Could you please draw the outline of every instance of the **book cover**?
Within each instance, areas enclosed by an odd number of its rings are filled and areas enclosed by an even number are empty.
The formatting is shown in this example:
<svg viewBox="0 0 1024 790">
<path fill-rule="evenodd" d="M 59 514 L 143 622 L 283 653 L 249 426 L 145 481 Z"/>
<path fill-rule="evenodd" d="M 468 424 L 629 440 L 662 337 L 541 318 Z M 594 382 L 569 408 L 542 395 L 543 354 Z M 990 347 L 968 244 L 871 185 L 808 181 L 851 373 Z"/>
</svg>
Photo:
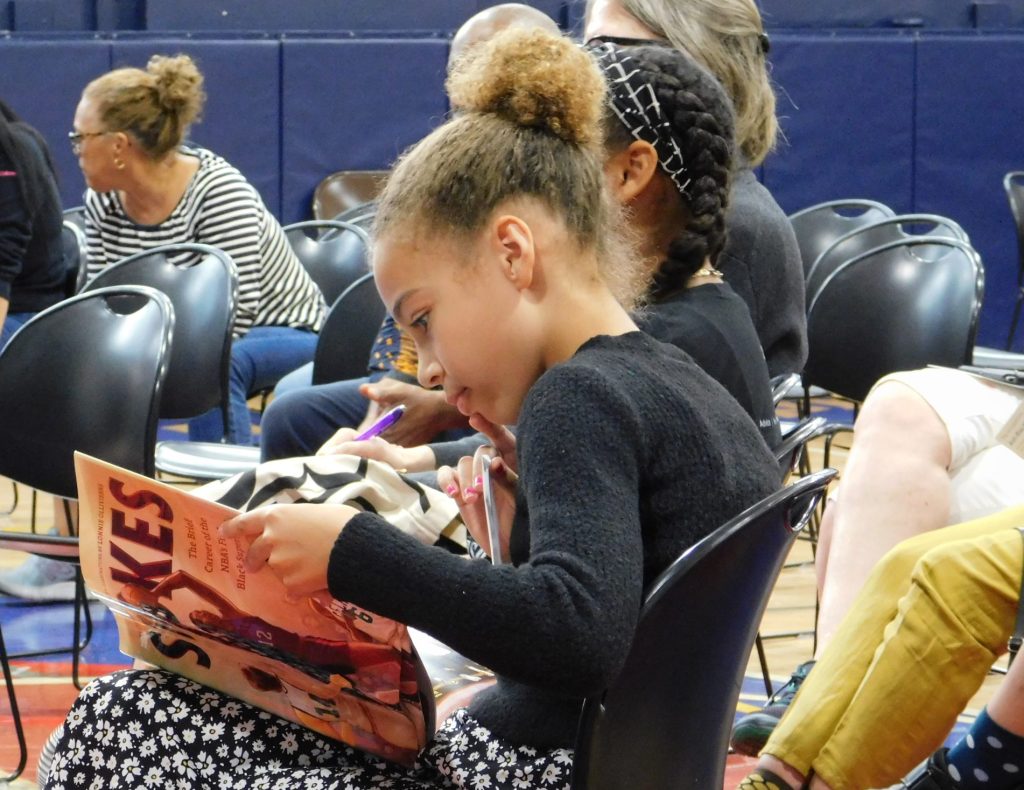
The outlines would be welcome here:
<svg viewBox="0 0 1024 790">
<path fill-rule="evenodd" d="M 433 732 L 434 710 L 431 684 L 404 625 L 321 593 L 293 599 L 269 568 L 252 574 L 243 567 L 248 541 L 219 538 L 216 527 L 238 511 L 77 452 L 75 458 L 79 490 L 81 565 L 86 583 L 116 615 L 122 652 L 191 679 L 327 736 L 399 763 L 410 764 Z"/>
</svg>

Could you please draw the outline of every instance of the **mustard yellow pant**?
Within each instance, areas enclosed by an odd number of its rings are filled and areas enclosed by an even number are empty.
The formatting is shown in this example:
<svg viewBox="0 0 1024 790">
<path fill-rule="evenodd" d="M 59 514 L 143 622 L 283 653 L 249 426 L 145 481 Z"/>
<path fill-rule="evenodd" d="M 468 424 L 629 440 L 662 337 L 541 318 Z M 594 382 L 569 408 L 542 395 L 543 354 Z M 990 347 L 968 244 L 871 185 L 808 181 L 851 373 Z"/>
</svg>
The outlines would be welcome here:
<svg viewBox="0 0 1024 790">
<path fill-rule="evenodd" d="M 837 790 L 859 790 L 890 786 L 940 745 L 995 660 L 1004 651 L 1015 621 L 1024 561 L 1024 541 L 1017 527 L 1024 527 L 1024 507 L 1016 507 L 991 516 L 917 536 L 896 546 L 877 566 L 851 610 L 761 753 L 775 756 L 806 775 L 813 772 Z"/>
</svg>

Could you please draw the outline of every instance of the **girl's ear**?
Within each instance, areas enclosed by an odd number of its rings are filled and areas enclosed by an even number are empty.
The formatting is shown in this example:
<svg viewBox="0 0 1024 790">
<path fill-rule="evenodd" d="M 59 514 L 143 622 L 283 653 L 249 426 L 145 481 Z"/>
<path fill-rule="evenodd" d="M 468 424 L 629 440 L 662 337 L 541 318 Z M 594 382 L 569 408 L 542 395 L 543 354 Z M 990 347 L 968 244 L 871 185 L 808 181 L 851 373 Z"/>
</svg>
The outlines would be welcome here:
<svg viewBox="0 0 1024 790">
<path fill-rule="evenodd" d="M 536 252 L 533 234 L 528 224 L 520 217 L 513 215 L 501 215 L 495 219 L 492 237 L 495 251 L 498 255 L 504 276 L 520 290 L 529 288 L 533 282 L 535 274 Z"/>
<path fill-rule="evenodd" d="M 628 205 L 642 195 L 650 185 L 657 171 L 658 161 L 657 152 L 651 144 L 645 141 L 634 141 L 628 146 L 618 151 L 606 160 L 605 171 L 613 194 L 619 204 Z"/>
</svg>

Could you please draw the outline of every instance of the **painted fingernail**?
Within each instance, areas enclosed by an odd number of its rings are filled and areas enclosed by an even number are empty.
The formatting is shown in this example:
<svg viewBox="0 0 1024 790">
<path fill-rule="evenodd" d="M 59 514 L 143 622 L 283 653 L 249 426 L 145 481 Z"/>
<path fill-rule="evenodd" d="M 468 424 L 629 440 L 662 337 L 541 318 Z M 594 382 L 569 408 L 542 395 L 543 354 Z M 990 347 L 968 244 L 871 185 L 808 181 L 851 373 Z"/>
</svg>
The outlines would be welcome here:
<svg viewBox="0 0 1024 790">
<path fill-rule="evenodd" d="M 475 479 L 474 481 L 474 485 L 477 486 L 482 486 L 483 484 L 483 477 L 478 475 Z"/>
<path fill-rule="evenodd" d="M 446 487 L 445 491 L 450 497 L 454 497 L 458 493 L 458 488 L 456 484 L 452 483 Z"/>
</svg>

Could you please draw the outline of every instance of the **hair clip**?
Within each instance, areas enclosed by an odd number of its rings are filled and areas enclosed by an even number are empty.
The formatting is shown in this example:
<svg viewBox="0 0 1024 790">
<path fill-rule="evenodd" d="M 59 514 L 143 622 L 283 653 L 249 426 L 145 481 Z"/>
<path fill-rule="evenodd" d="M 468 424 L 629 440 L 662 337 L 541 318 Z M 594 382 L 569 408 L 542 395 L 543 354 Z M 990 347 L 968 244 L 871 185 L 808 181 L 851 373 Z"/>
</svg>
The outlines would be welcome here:
<svg viewBox="0 0 1024 790">
<path fill-rule="evenodd" d="M 769 36 L 765 33 L 760 33 L 758 37 L 761 49 L 763 54 L 767 55 L 770 51 L 771 44 Z"/>
</svg>

